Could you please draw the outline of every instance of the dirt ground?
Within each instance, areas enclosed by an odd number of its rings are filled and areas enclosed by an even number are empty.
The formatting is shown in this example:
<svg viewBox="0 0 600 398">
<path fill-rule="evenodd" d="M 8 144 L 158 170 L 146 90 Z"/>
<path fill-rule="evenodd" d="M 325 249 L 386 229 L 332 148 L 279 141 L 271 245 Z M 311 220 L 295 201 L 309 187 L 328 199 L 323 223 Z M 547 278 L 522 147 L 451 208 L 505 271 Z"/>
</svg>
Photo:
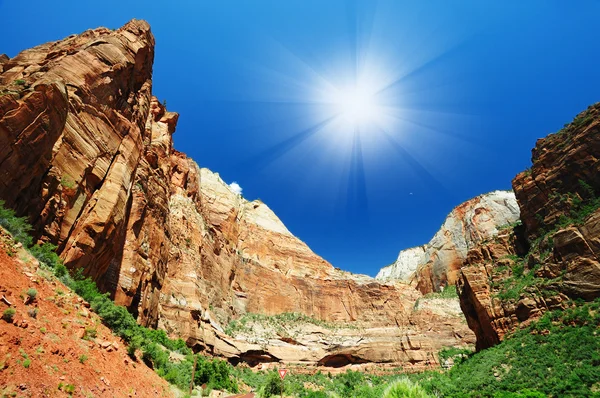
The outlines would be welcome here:
<svg viewBox="0 0 600 398">
<path fill-rule="evenodd" d="M 127 355 L 124 343 L 106 328 L 85 302 L 52 276 L 51 272 L 39 268 L 37 261 L 21 248 L 15 246 L 4 231 L 0 231 L 0 314 L 10 307 L 16 310 L 12 322 L 0 319 L 0 396 L 5 397 L 167 397 L 177 395 L 168 384 L 142 362 L 134 361 Z M 29 289 L 35 289 L 35 300 L 30 297 L 33 292 Z"/>
</svg>

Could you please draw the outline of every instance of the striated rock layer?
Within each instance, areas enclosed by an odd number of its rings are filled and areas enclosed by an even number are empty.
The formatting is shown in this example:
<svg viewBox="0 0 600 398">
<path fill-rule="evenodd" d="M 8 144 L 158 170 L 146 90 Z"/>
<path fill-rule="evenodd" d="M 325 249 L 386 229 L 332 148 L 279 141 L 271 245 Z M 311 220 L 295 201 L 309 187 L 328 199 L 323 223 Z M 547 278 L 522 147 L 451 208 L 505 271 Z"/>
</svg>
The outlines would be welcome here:
<svg viewBox="0 0 600 398">
<path fill-rule="evenodd" d="M 561 131 L 538 141 L 533 152 L 531 169 L 518 175 L 512 182 L 522 216 L 523 226 L 508 229 L 493 242 L 488 242 L 471 250 L 461 271 L 458 283 L 462 308 L 469 324 L 476 334 L 479 349 L 497 344 L 506 333 L 527 324 L 549 310 L 566 308 L 570 299 L 592 300 L 600 296 L 600 215 L 598 194 L 600 187 L 598 157 L 600 153 L 600 104 L 589 108 Z"/>
<path fill-rule="evenodd" d="M 133 20 L 116 31 L 100 28 L 28 50 L 11 59 L 0 58 L 0 197 L 21 214 L 28 215 L 40 240 L 54 243 L 69 269 L 82 269 L 148 327 L 159 327 L 185 339 L 194 348 L 248 363 L 277 361 L 298 362 L 328 366 L 375 362 L 422 367 L 437 363 L 436 353 L 443 346 L 469 345 L 474 339 L 463 318 L 450 310 L 412 307 L 421 294 L 405 283 L 383 282 L 337 270 L 293 236 L 269 208 L 259 201 L 250 202 L 233 192 L 216 174 L 198 167 L 195 162 L 173 149 L 172 137 L 179 115 L 168 111 L 151 95 L 154 40 L 147 22 Z M 343 325 L 335 328 L 305 328 L 294 339 L 271 332 L 266 336 L 225 333 L 228 323 L 248 313 L 267 314 L 300 313 L 320 321 Z"/>
<path fill-rule="evenodd" d="M 445 286 L 456 283 L 458 273 L 470 249 L 487 240 L 497 235 L 500 228 L 519 220 L 519 210 L 514 193 L 505 191 L 495 191 L 472 199 L 456 207 L 448 216 L 440 229 L 427 245 L 401 251 L 396 262 L 380 270 L 376 278 L 380 280 L 395 279 L 416 283 L 418 289 L 423 293 L 438 291 Z"/>
</svg>

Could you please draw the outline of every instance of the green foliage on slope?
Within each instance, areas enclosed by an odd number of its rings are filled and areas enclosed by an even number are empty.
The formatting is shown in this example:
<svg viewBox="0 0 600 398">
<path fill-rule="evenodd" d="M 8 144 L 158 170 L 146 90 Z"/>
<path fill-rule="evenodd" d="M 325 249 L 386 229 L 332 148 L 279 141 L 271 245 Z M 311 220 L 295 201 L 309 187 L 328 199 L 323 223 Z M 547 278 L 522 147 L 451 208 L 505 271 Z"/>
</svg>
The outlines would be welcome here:
<svg viewBox="0 0 600 398">
<path fill-rule="evenodd" d="M 566 397 L 600 397 L 600 299 L 590 303 L 576 302 L 569 310 L 549 312 L 538 321 L 506 338 L 501 344 L 478 353 L 471 354 L 447 372 L 428 372 L 404 376 L 413 382 L 405 394 L 406 381 L 397 381 L 400 375 L 379 376 L 350 371 L 334 376 L 318 373 L 314 375 L 289 375 L 284 382 L 284 394 L 302 398 L 347 397 L 362 398 L 382 398 L 388 389 L 396 394 L 388 397 L 410 397 L 411 391 L 420 394 L 424 391 L 432 396 L 463 398 L 470 397 L 515 398 Z M 147 329 L 138 325 L 132 315 L 124 308 L 113 303 L 107 295 L 99 292 L 94 282 L 78 273 L 73 276 L 69 275 L 51 245 L 32 245 L 28 234 L 31 228 L 24 219 L 15 217 L 14 212 L 5 209 L 0 202 L 0 224 L 9 230 L 14 237 L 38 257 L 43 267 L 54 268 L 55 273 L 64 283 L 90 303 L 91 307 L 114 332 L 128 343 L 128 351 L 134 358 L 139 351 L 143 360 L 169 382 L 183 389 L 187 389 L 191 380 L 191 373 L 195 356 L 198 363 L 194 383 L 198 385 L 205 383 L 211 388 L 238 392 L 238 380 L 252 387 L 265 397 L 278 391 L 277 373 L 253 372 L 248 369 L 235 369 L 225 361 L 209 359 L 193 354 L 183 341 L 170 339 L 164 331 Z M 283 315 L 277 322 L 311 321 L 295 315 Z M 171 352 L 178 352 L 180 359 L 171 359 Z M 453 349 L 442 354 L 452 356 Z"/>
<path fill-rule="evenodd" d="M 525 329 L 515 333 L 500 344 L 473 355 L 444 374 L 428 373 L 417 376 L 421 383 L 426 389 L 446 397 L 492 397 L 496 398 L 525 396 L 530 397 L 542 396 L 557 397 L 600 397 L 600 393 L 596 391 L 600 385 L 600 299 L 595 302 L 577 305 L 568 310 L 548 313 L 537 322 Z"/>
<path fill-rule="evenodd" d="M 56 247 L 48 243 L 33 245 L 29 234 L 32 229 L 25 218 L 16 217 L 14 211 L 4 208 L 4 202 L 0 201 L 0 225 L 9 231 L 15 240 L 23 244 L 33 256 L 37 258 L 43 267 L 53 269 L 55 276 L 76 293 L 90 303 L 92 310 L 98 314 L 105 325 L 111 329 L 114 334 L 124 339 L 128 344 L 127 352 L 135 359 L 137 351 L 141 351 L 143 361 L 150 366 L 163 378 L 182 389 L 187 390 L 190 384 L 195 355 L 197 360 L 197 368 L 194 380 L 196 385 L 206 384 L 209 388 L 238 392 L 237 382 L 231 376 L 232 367 L 227 362 L 216 359 L 208 359 L 202 356 L 193 354 L 192 350 L 188 348 L 182 339 L 170 339 L 163 330 L 154 330 L 140 326 L 126 308 L 115 304 L 108 295 L 100 293 L 94 281 L 83 276 L 81 270 L 70 275 L 55 251 Z M 176 360 L 171 359 L 170 352 L 181 354 L 184 359 Z"/>
</svg>

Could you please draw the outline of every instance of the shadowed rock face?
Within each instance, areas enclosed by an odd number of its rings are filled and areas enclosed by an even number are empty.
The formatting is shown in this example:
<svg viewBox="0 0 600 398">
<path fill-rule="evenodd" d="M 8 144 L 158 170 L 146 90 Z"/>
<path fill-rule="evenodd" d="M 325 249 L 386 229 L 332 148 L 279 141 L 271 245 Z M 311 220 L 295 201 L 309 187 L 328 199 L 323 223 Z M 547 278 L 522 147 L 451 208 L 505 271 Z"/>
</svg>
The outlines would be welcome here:
<svg viewBox="0 0 600 398">
<path fill-rule="evenodd" d="M 495 191 L 472 199 L 456 207 L 448 216 L 440 229 L 428 244 L 422 246 L 401 251 L 396 262 L 380 271 L 376 278 L 380 280 L 395 279 L 414 283 L 423 294 L 438 291 L 446 285 L 456 283 L 458 272 L 467 256 L 469 250 L 480 243 L 497 235 L 500 227 L 513 223 L 519 219 L 519 211 L 514 194 L 506 191 Z"/>
<path fill-rule="evenodd" d="M 199 168 L 195 162 L 173 149 L 172 137 L 179 115 L 168 111 L 151 95 L 154 40 L 147 23 L 133 20 L 116 31 L 100 28 L 28 50 L 11 59 L 0 58 L 0 197 L 21 214 L 28 215 L 40 240 L 55 243 L 68 268 L 81 268 L 119 303 L 128 307 L 143 325 L 162 328 L 185 339 L 196 349 L 251 363 L 279 361 L 329 365 L 379 363 L 424 367 L 438 363 L 435 354 L 443 346 L 471 344 L 474 339 L 459 313 L 433 308 L 413 309 L 421 294 L 405 283 L 375 281 L 371 278 L 337 270 L 293 236 L 269 208 L 259 201 L 249 202 L 235 193 L 214 172 Z M 304 325 L 292 336 L 277 332 L 224 334 L 225 325 L 247 313 L 277 314 L 294 312 L 341 326 L 333 328 Z"/>
<path fill-rule="evenodd" d="M 470 250 L 458 280 L 461 305 L 471 328 L 477 336 L 477 349 L 483 349 L 498 343 L 506 333 L 528 324 L 549 310 L 566 308 L 569 299 L 592 300 L 600 296 L 600 210 L 592 211 L 600 188 L 598 156 L 600 152 L 600 105 L 593 105 L 560 132 L 538 141 L 533 152 L 531 169 L 518 175 L 512 182 L 522 216 L 524 226 L 505 230 L 494 242 L 487 242 Z M 536 278 L 508 297 L 502 294 L 502 286 L 511 281 L 520 281 L 526 278 Z M 513 269 L 523 268 L 523 276 L 513 275 Z M 514 268 L 518 261 L 524 266 Z M 580 211 L 588 205 L 586 213 Z"/>
</svg>

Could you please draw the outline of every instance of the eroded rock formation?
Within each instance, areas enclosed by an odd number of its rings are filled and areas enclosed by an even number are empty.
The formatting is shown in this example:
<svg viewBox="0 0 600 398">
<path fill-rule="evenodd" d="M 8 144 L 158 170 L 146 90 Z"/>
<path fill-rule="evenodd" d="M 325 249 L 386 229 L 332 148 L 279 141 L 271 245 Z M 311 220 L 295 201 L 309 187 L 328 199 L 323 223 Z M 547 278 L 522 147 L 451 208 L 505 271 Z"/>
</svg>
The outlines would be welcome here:
<svg viewBox="0 0 600 398">
<path fill-rule="evenodd" d="M 560 132 L 538 141 L 533 153 L 531 169 L 520 174 L 513 180 L 513 186 L 522 216 L 523 226 L 506 229 L 496 240 L 480 245 L 469 252 L 458 282 L 461 304 L 469 324 L 477 336 L 477 347 L 481 349 L 497 344 L 506 333 L 529 323 L 547 311 L 567 307 L 569 299 L 592 300 L 600 296 L 600 213 L 597 193 L 600 189 L 598 153 L 600 155 L 600 105 L 594 105 L 580 115 Z"/>
<path fill-rule="evenodd" d="M 440 229 L 428 244 L 419 247 L 401 251 L 395 263 L 382 269 L 376 277 L 381 280 L 396 279 L 416 283 L 418 289 L 423 293 L 438 291 L 445 286 L 456 284 L 458 273 L 470 249 L 487 240 L 497 235 L 500 227 L 513 223 L 519 219 L 519 210 L 514 194 L 506 191 L 495 191 L 472 199 L 456 207 L 448 216 Z"/>
<path fill-rule="evenodd" d="M 408 284 L 393 281 L 383 282 L 337 270 L 295 237 L 264 203 L 245 201 L 215 174 L 173 149 L 172 137 L 179 115 L 167 111 L 151 93 L 154 39 L 147 23 L 133 20 L 116 31 L 100 28 L 28 50 L 9 60 L 0 56 L 0 197 L 22 215 L 28 215 L 40 240 L 54 243 L 69 269 L 81 269 L 137 317 L 140 323 L 183 337 L 194 348 L 248 363 L 280 360 L 332 366 L 375 362 L 420 367 L 436 364 L 436 352 L 444 346 L 464 346 L 475 341 L 462 317 L 447 309 L 412 308 L 421 294 Z M 229 322 L 248 313 L 274 314 L 301 313 L 318 320 L 344 326 L 333 328 L 303 327 L 295 338 L 270 332 L 267 336 L 224 333 Z"/>
</svg>

